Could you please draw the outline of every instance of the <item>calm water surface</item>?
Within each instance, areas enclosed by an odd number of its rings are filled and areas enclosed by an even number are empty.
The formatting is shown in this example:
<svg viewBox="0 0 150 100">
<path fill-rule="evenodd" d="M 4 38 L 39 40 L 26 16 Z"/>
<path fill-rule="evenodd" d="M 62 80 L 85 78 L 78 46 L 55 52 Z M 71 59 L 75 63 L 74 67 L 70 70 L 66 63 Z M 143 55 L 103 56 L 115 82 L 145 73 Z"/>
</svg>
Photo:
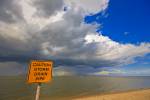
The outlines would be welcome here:
<svg viewBox="0 0 150 100">
<path fill-rule="evenodd" d="M 46 84 L 42 84 L 41 95 L 41 99 L 42 100 L 47 100 L 42 98 L 48 97 L 51 98 L 56 98 L 67 97 L 71 97 L 83 95 L 89 95 L 99 93 L 116 92 L 121 91 L 125 91 L 137 89 L 146 88 L 150 88 L 150 77 L 114 77 L 94 76 L 73 76 L 67 77 L 54 77 L 53 82 L 51 83 Z M 1 75 L 0 80 L 0 100 L 34 100 L 34 96 L 36 88 L 36 86 L 37 85 L 33 84 L 30 85 L 26 83 L 26 78 L 24 77 L 2 77 Z"/>
</svg>

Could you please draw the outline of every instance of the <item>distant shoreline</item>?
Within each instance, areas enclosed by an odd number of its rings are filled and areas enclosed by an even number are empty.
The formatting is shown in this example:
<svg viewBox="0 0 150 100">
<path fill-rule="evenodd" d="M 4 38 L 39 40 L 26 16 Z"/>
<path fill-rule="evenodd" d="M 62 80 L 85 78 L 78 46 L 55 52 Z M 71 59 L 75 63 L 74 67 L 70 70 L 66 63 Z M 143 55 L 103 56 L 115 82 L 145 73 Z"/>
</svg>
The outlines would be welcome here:
<svg viewBox="0 0 150 100">
<path fill-rule="evenodd" d="M 103 93 L 95 94 L 87 96 L 81 96 L 77 97 L 74 99 L 71 100 L 150 100 L 150 88 L 148 89 L 138 89 L 125 91 L 115 92 Z"/>
<path fill-rule="evenodd" d="M 103 92 L 97 93 L 99 92 L 95 93 L 97 92 L 91 94 L 91 95 L 88 96 L 100 95 L 104 95 L 115 94 L 121 93 L 132 92 L 137 91 L 150 90 L 150 88 L 138 88 L 138 89 L 124 90 L 113 91 L 107 92 Z M 78 97 L 85 97 L 86 96 L 87 98 L 87 95 L 81 95 Z"/>
</svg>

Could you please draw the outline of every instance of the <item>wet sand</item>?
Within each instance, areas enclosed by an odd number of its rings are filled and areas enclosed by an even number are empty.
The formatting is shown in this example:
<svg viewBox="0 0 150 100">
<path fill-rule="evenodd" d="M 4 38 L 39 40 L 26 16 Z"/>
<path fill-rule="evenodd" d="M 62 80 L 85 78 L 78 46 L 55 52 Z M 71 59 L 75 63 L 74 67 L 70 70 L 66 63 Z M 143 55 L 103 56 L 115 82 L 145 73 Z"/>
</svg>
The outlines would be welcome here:
<svg viewBox="0 0 150 100">
<path fill-rule="evenodd" d="M 96 95 L 84 97 L 85 96 L 74 98 L 76 99 L 71 99 L 74 100 L 150 100 L 150 89 L 145 89 L 147 90 L 141 90 L 131 91 L 125 92 L 117 93 L 103 94 L 105 95 L 100 94 L 98 95 L 99 94 Z"/>
</svg>

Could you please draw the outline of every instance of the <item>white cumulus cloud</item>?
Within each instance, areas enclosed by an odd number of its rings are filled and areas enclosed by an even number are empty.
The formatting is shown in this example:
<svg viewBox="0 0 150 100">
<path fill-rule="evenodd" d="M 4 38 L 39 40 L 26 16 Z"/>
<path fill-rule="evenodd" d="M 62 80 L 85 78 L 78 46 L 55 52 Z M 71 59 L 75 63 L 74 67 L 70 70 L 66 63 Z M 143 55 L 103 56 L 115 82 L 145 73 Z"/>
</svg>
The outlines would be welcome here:
<svg viewBox="0 0 150 100">
<path fill-rule="evenodd" d="M 8 61 L 25 62 L 31 59 L 51 59 L 55 61 L 55 66 L 71 66 L 69 67 L 84 66 L 86 69 L 86 66 L 97 67 L 117 66 L 125 64 L 133 63 L 136 57 L 141 57 L 149 53 L 150 53 L 150 43 L 142 43 L 138 45 L 130 44 L 122 44 L 114 41 L 110 38 L 102 35 L 95 32 L 97 27 L 101 27 L 101 24 L 88 24 L 84 23 L 84 19 L 85 15 L 89 14 L 93 14 L 104 11 L 108 8 L 109 0 L 28 0 L 24 0 L 16 1 L 18 0 L 13 0 L 6 4 L 3 0 L 4 4 L 1 8 L 0 13 L 5 13 L 11 21 L 5 19 L 4 16 L 0 17 L 0 61 L 5 61 L 10 62 Z M 64 70 L 60 74 L 69 74 L 68 71 Z M 66 11 L 62 8 L 66 6 L 69 8 Z M 21 10 L 14 9 L 15 5 Z M 7 9 L 9 9 L 8 11 L 12 13 L 7 14 Z"/>
</svg>

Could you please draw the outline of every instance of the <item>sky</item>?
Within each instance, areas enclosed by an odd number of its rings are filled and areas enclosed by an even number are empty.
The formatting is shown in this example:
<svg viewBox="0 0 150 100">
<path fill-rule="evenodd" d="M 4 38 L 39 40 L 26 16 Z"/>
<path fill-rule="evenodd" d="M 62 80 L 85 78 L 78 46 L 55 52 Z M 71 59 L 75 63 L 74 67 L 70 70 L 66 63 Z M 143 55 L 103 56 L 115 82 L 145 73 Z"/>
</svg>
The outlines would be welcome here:
<svg viewBox="0 0 150 100">
<path fill-rule="evenodd" d="M 1 0 L 0 7 L 0 75 L 15 75 L 26 74 L 30 60 L 53 60 L 54 62 L 53 74 L 56 76 L 73 75 L 97 75 L 120 76 L 150 76 L 150 24 L 150 8 L 149 6 L 150 2 L 147 0 L 90 0 L 18 0 Z"/>
</svg>

